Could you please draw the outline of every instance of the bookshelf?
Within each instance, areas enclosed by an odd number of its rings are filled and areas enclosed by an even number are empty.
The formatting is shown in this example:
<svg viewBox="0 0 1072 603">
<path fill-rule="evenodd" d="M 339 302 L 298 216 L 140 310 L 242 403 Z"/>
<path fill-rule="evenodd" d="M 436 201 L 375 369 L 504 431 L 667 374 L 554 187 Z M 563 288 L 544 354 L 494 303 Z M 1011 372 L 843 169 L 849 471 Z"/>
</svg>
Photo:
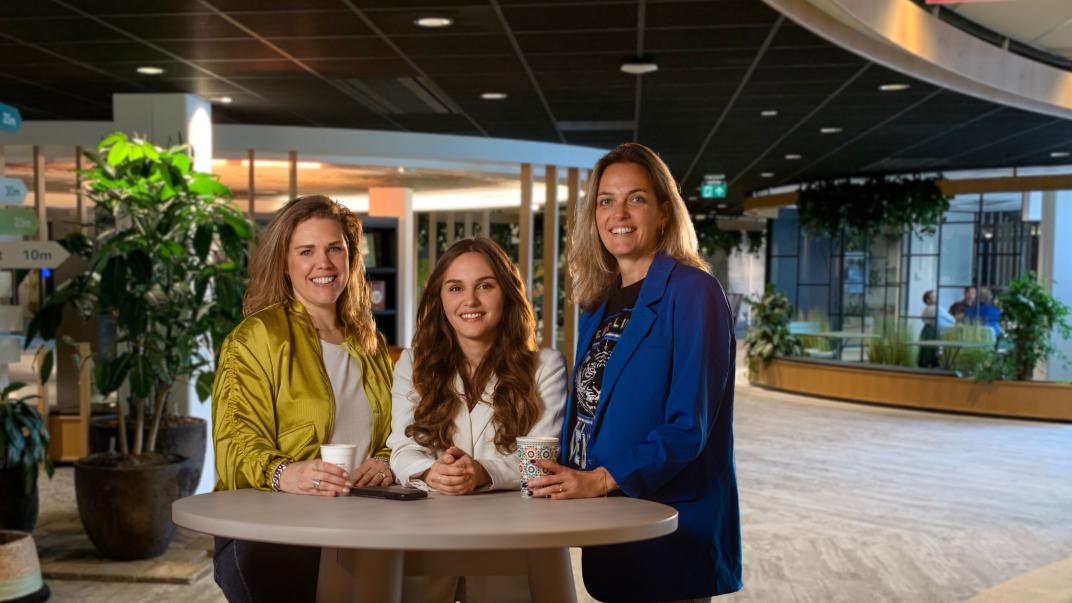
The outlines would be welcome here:
<svg viewBox="0 0 1072 603">
<path fill-rule="evenodd" d="M 366 217 L 362 219 L 365 234 L 362 252 L 365 258 L 366 276 L 372 290 L 373 304 L 372 313 L 379 331 L 383 333 L 389 345 L 399 345 L 397 308 L 399 295 L 398 284 L 398 222 L 397 218 L 373 217 Z"/>
</svg>

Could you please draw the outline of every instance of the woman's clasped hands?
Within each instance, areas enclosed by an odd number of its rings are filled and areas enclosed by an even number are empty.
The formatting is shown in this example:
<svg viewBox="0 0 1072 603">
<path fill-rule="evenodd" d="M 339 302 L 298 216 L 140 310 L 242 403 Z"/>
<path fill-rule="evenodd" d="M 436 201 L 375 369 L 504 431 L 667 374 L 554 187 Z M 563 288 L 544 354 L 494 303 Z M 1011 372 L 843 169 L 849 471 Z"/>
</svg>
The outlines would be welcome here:
<svg viewBox="0 0 1072 603">
<path fill-rule="evenodd" d="M 422 476 L 423 481 L 439 493 L 449 495 L 459 495 L 468 493 L 491 483 L 491 478 L 482 465 L 458 447 L 452 446 L 446 450 Z"/>
<path fill-rule="evenodd" d="M 319 459 L 290 463 L 281 474 L 279 480 L 279 488 L 282 492 L 326 496 L 348 495 L 352 486 L 387 486 L 394 482 L 394 477 L 387 463 L 383 459 L 371 458 L 354 470 L 352 479 L 342 467 Z"/>
</svg>

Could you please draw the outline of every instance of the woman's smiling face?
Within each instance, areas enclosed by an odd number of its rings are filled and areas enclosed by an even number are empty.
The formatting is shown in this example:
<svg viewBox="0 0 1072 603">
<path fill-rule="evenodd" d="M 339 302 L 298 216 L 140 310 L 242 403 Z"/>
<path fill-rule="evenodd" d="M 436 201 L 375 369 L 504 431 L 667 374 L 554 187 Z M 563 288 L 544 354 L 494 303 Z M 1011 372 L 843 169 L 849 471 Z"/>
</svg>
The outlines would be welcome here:
<svg viewBox="0 0 1072 603">
<path fill-rule="evenodd" d="M 291 237 L 287 253 L 287 272 L 296 298 L 304 305 L 334 310 L 337 300 L 348 284 L 349 272 L 349 252 L 341 226 L 338 221 L 328 218 L 310 218 L 297 225 Z"/>
</svg>

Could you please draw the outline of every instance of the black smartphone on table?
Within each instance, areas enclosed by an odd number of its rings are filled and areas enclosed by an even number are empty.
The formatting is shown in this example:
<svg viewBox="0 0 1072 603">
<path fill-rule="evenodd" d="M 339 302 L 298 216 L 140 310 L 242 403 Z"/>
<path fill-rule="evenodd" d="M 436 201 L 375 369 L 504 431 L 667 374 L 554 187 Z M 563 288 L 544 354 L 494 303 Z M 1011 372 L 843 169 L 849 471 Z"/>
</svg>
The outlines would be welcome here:
<svg viewBox="0 0 1072 603">
<path fill-rule="evenodd" d="M 427 498 L 428 494 L 423 490 L 416 488 L 397 485 L 391 485 L 384 487 L 363 486 L 365 487 L 352 486 L 350 490 L 350 496 L 357 496 L 388 499 L 391 500 L 415 500 Z"/>
</svg>

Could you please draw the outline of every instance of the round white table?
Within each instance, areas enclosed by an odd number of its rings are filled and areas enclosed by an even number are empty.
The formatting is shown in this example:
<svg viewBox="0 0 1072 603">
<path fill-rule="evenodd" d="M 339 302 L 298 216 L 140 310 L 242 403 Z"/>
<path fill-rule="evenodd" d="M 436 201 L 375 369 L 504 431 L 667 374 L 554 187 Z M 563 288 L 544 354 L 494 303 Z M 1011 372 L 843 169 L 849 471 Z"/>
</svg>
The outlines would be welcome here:
<svg viewBox="0 0 1072 603">
<path fill-rule="evenodd" d="M 243 489 L 202 494 L 175 501 L 172 520 L 181 527 L 217 536 L 274 543 L 323 547 L 317 601 L 400 601 L 403 576 L 484 575 L 528 575 L 533 602 L 576 601 L 568 547 L 615 544 L 650 539 L 668 534 L 677 529 L 677 513 L 672 507 L 649 501 L 620 497 L 558 501 L 522 497 L 515 491 L 453 497 L 431 494 L 426 500 L 396 501 L 358 497 L 315 497 Z"/>
</svg>

